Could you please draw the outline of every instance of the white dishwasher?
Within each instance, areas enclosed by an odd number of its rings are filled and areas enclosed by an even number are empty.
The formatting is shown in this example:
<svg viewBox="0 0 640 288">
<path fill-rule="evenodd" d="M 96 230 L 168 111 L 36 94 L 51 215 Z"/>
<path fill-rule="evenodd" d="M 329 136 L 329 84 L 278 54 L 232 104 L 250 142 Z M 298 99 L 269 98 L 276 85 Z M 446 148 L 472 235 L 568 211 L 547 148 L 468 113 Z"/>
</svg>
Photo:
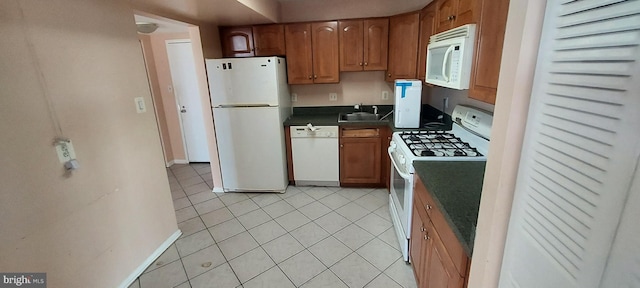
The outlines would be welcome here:
<svg viewBox="0 0 640 288">
<path fill-rule="evenodd" d="M 291 138 L 291 146 L 293 162 L 294 178 L 296 185 L 305 186 L 339 186 L 339 155 L 338 126 L 316 126 L 309 125 L 305 126 L 290 126 Z"/>
</svg>

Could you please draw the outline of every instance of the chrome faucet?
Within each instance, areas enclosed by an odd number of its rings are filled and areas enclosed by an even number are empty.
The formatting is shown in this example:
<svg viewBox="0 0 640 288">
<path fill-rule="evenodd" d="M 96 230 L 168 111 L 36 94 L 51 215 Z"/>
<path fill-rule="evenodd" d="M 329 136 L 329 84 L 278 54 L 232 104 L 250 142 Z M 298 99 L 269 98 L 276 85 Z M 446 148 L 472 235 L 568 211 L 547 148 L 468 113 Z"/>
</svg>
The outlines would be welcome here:
<svg viewBox="0 0 640 288">
<path fill-rule="evenodd" d="M 378 108 L 375 104 L 374 106 L 372 106 L 374 113 L 372 114 L 378 114 Z"/>
</svg>

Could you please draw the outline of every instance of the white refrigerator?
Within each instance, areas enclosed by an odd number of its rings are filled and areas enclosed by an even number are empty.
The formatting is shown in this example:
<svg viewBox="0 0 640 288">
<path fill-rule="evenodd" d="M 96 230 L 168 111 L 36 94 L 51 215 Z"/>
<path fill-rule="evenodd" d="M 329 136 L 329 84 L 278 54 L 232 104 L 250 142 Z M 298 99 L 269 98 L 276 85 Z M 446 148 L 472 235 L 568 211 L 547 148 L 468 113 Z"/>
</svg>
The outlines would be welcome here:
<svg viewBox="0 0 640 288">
<path fill-rule="evenodd" d="M 254 58 L 208 59 L 206 63 L 216 138 L 221 169 L 224 192 L 284 192 L 288 183 L 283 122 L 292 114 L 291 102 L 287 80 L 285 59 L 277 57 L 258 57 Z"/>
</svg>

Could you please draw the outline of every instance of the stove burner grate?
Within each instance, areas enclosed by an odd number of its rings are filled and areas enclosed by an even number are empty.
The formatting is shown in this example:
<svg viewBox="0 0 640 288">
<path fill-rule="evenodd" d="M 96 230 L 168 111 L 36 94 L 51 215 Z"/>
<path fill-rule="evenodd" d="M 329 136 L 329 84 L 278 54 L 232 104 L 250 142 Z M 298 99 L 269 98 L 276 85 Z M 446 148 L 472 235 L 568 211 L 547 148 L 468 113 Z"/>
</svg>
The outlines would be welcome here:
<svg viewBox="0 0 640 288">
<path fill-rule="evenodd" d="M 408 146 L 416 156 L 455 157 L 472 157 L 483 156 L 478 150 L 448 131 L 405 131 L 400 134 L 401 138 Z"/>
</svg>

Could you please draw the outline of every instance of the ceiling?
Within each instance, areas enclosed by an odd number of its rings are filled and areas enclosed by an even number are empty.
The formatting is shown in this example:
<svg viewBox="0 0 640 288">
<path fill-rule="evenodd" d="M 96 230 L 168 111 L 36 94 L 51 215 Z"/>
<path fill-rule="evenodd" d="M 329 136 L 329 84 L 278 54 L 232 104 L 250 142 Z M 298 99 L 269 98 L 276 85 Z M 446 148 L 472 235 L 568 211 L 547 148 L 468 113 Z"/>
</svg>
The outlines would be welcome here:
<svg viewBox="0 0 640 288">
<path fill-rule="evenodd" d="M 156 14 L 180 20 L 189 20 L 214 24 L 222 26 L 242 25 L 331 20 L 353 18 L 388 16 L 417 10 L 427 5 L 432 0 L 179 0 L 130 0 L 134 9 Z"/>
</svg>

